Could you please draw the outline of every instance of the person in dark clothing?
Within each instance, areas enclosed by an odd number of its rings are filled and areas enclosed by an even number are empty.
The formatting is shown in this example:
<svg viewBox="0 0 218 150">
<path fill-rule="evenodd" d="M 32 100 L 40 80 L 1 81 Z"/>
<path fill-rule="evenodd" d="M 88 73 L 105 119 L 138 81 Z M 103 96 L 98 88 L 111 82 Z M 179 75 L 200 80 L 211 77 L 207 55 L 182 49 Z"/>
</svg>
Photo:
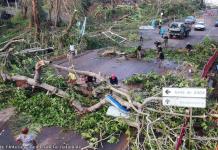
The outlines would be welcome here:
<svg viewBox="0 0 218 150">
<path fill-rule="evenodd" d="M 86 83 L 91 82 L 93 82 L 93 77 L 91 76 L 87 76 Z"/>
<path fill-rule="evenodd" d="M 137 48 L 136 52 L 137 54 L 137 59 L 141 59 L 141 53 L 142 47 L 139 45 Z"/>
<path fill-rule="evenodd" d="M 161 29 L 162 27 L 160 23 L 158 26 L 159 31 L 159 35 L 161 33 Z"/>
<path fill-rule="evenodd" d="M 162 52 L 163 48 L 159 45 L 157 48 L 157 52 L 159 53 Z"/>
<path fill-rule="evenodd" d="M 87 83 L 95 83 L 96 81 L 96 77 L 91 76 L 87 75 L 85 81 Z"/>
<path fill-rule="evenodd" d="M 92 91 L 92 88 L 96 82 L 96 78 L 92 76 L 87 75 L 85 78 L 85 82 L 87 85 L 87 90 Z"/>
<path fill-rule="evenodd" d="M 110 84 L 114 85 L 118 85 L 118 79 L 113 73 L 112 76 L 108 79 L 110 80 Z"/>
<path fill-rule="evenodd" d="M 161 42 L 159 41 L 155 41 L 154 43 L 157 49 L 158 47 L 159 46 L 161 45 Z"/>
<path fill-rule="evenodd" d="M 158 57 L 159 65 L 159 69 L 163 64 L 164 58 L 164 54 L 162 50 L 158 52 Z"/>
<path fill-rule="evenodd" d="M 190 54 L 190 53 L 193 48 L 193 46 L 189 43 L 188 42 L 185 48 L 187 49 L 187 50 L 189 54 Z"/>
<path fill-rule="evenodd" d="M 140 37 L 140 45 L 142 46 L 143 45 L 143 41 L 144 41 L 142 34 Z"/>
<path fill-rule="evenodd" d="M 168 39 L 169 39 L 167 35 L 164 35 L 163 39 L 164 37 L 164 43 L 166 48 L 168 45 Z"/>
</svg>

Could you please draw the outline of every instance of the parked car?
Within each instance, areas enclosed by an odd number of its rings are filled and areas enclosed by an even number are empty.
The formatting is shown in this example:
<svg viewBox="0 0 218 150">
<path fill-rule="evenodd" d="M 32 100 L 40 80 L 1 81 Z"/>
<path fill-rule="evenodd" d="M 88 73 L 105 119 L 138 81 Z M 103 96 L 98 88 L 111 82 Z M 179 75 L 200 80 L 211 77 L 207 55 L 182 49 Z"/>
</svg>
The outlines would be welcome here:
<svg viewBox="0 0 218 150">
<path fill-rule="evenodd" d="M 190 32 L 191 32 L 191 28 L 190 25 L 186 24 L 183 22 L 174 22 L 172 23 L 171 23 L 168 30 L 169 32 L 169 38 L 177 37 L 183 39 L 184 37 L 188 37 Z"/>
<path fill-rule="evenodd" d="M 3 11 L 0 12 L 0 19 L 7 20 L 9 20 L 12 16 L 12 15 L 7 13 L 7 12 L 3 10 Z"/>
<path fill-rule="evenodd" d="M 197 22 L 194 27 L 194 30 L 200 30 L 204 31 L 206 29 L 205 24 L 204 22 Z"/>
<path fill-rule="evenodd" d="M 196 22 L 196 18 L 193 16 L 188 16 L 187 18 L 186 16 L 185 23 L 188 24 L 194 24 Z"/>
<path fill-rule="evenodd" d="M 216 20 L 215 25 L 215 27 L 218 27 L 218 20 Z"/>
</svg>

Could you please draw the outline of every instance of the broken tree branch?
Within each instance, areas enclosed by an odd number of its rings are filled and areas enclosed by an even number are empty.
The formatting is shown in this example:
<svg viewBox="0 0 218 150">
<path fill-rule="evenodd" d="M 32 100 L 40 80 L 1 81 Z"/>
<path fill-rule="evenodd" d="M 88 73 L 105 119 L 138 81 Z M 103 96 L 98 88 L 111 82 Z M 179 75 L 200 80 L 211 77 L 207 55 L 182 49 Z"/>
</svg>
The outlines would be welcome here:
<svg viewBox="0 0 218 150">
<path fill-rule="evenodd" d="M 30 53 L 40 52 L 47 51 L 51 50 L 49 51 L 53 51 L 55 49 L 53 47 L 43 48 L 45 49 L 38 47 L 40 48 L 32 48 L 23 50 L 17 53 L 23 54 Z"/>
<path fill-rule="evenodd" d="M 146 107 L 147 110 L 150 111 L 158 113 L 171 115 L 174 116 L 189 117 L 191 117 L 189 115 L 185 115 L 183 114 L 171 112 L 162 111 L 150 108 Z M 208 117 L 208 116 L 204 114 L 205 115 L 200 115 L 192 116 L 192 118 L 199 118 L 204 119 Z"/>
<path fill-rule="evenodd" d="M 6 50 L 8 48 L 10 48 L 8 47 L 14 43 L 25 42 L 25 40 L 23 39 L 19 39 L 17 40 L 13 40 L 8 42 L 4 47 L 0 49 L 0 52 L 2 52 Z"/>
<path fill-rule="evenodd" d="M 82 71 L 71 69 L 69 69 L 69 68 L 54 64 L 51 64 L 50 66 L 55 68 L 63 70 L 69 72 L 74 72 L 81 75 L 87 75 L 92 76 L 97 78 L 95 79 L 98 79 L 100 81 L 107 81 L 105 79 L 98 74 L 92 72 L 86 71 Z"/>
<path fill-rule="evenodd" d="M 192 138 L 193 140 L 206 141 L 218 141 L 218 137 L 203 137 L 197 136 Z"/>
<path fill-rule="evenodd" d="M 106 102 L 105 100 L 102 100 L 98 103 L 90 107 L 84 107 L 78 102 L 72 99 L 70 99 L 70 95 L 64 91 L 48 84 L 44 83 L 39 83 L 34 80 L 34 79 L 19 75 L 11 76 L 7 74 L 1 72 L 1 76 L 6 82 L 6 80 L 13 81 L 18 81 L 22 80 L 27 82 L 30 85 L 44 89 L 52 93 L 53 94 L 66 99 L 70 100 L 71 106 L 73 106 L 81 114 L 87 113 L 88 112 L 92 112 L 100 108 L 107 103 Z"/>
</svg>

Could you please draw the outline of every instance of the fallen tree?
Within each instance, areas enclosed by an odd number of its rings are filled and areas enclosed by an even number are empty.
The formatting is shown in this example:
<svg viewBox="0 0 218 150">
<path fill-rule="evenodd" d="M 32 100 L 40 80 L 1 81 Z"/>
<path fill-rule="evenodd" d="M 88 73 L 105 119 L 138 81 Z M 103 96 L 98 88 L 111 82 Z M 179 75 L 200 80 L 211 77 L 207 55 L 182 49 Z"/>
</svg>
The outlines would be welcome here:
<svg viewBox="0 0 218 150">
<path fill-rule="evenodd" d="M 181 119 L 184 117 L 190 117 L 190 115 L 177 113 L 177 110 L 171 108 L 163 107 L 160 105 L 157 107 L 150 107 L 152 108 L 147 107 L 149 103 L 154 102 L 160 103 L 163 99 L 157 95 L 143 99 L 141 103 L 133 101 L 134 97 L 132 97 L 129 93 L 124 90 L 111 86 L 110 84 L 104 84 L 105 88 L 110 89 L 114 93 L 118 96 L 115 96 L 116 100 L 126 107 L 135 110 L 131 111 L 132 119 L 124 120 L 126 124 L 137 129 L 137 135 L 136 144 L 138 149 L 142 149 L 141 144 L 139 139 L 142 134 L 146 131 L 146 137 L 145 142 L 149 142 L 150 148 L 156 148 L 153 143 L 159 144 L 159 149 L 164 149 L 164 140 L 158 139 L 157 141 L 158 135 L 155 134 L 158 132 L 165 134 L 169 141 L 175 143 L 175 139 L 173 139 L 179 135 L 175 134 L 180 127 L 179 122 L 176 128 L 174 125 L 173 129 L 169 129 L 173 127 L 163 122 L 167 120 L 168 121 L 176 117 Z M 14 81 L 18 81 L 22 80 L 26 82 L 30 85 L 41 88 L 47 91 L 52 94 L 56 95 L 65 99 L 69 101 L 71 106 L 77 110 L 81 115 L 86 113 L 93 112 L 107 104 L 107 101 L 104 99 L 102 99 L 97 103 L 89 107 L 82 106 L 79 102 L 74 99 L 71 99 L 70 94 L 58 88 L 48 84 L 44 83 L 39 83 L 32 79 L 28 77 L 19 75 L 11 76 L 5 73 L 1 73 L 2 78 L 5 80 Z M 96 77 L 100 82 L 105 82 L 107 83 L 107 79 L 98 74 L 92 72 L 76 70 L 71 69 L 61 66 L 53 64 L 47 64 L 50 66 L 55 68 L 64 70 L 68 72 L 72 71 L 77 73 L 81 75 L 88 75 Z M 199 118 L 204 119 L 213 115 L 207 114 L 209 115 L 193 116 L 193 118 Z M 169 132 L 168 134 L 158 125 L 163 124 L 164 126 Z M 157 114 L 158 115 L 154 117 L 153 114 Z M 168 108 L 170 111 L 168 112 Z M 200 139 L 195 139 L 198 140 Z"/>
<path fill-rule="evenodd" d="M 81 114 L 89 112 L 92 112 L 102 107 L 107 102 L 103 99 L 104 100 L 100 100 L 100 102 L 90 107 L 84 107 L 78 102 L 72 99 L 70 99 L 70 95 L 64 91 L 48 84 L 44 83 L 39 83 L 34 80 L 35 79 L 27 78 L 29 77 L 19 75 L 11 76 L 7 74 L 3 73 L 1 73 L 1 76 L 3 80 L 7 81 L 26 81 L 26 83 L 32 86 L 38 87 L 50 92 L 50 93 L 66 99 L 70 100 L 70 105 L 72 106 Z"/>
<path fill-rule="evenodd" d="M 36 48 L 32 48 L 23 50 L 17 53 L 24 54 L 29 54 L 39 52 L 49 52 L 47 53 L 55 51 L 54 50 L 54 48 L 53 47 L 43 48 L 38 47 Z"/>
<path fill-rule="evenodd" d="M 126 101 L 121 98 L 118 97 L 120 96 L 115 96 L 117 101 L 127 108 L 131 108 L 139 114 L 144 115 L 148 115 L 145 113 L 143 113 L 143 108 L 146 108 L 147 110 L 162 114 L 166 114 L 183 117 L 189 117 L 189 115 L 182 114 L 178 113 L 161 111 L 146 107 L 145 106 L 149 103 L 153 101 L 157 101 L 160 102 L 162 101 L 162 97 L 149 97 L 144 99 L 143 102 L 144 103 L 141 103 L 133 101 L 132 100 L 131 96 L 127 93 L 122 90 L 122 88 L 118 89 L 114 87 L 109 84 L 108 83 L 106 88 L 107 88 L 114 92 L 115 93 L 124 97 L 124 99 L 127 99 L 127 101 Z M 106 81 L 104 82 L 108 81 L 100 75 L 95 73 L 86 71 L 74 70 L 69 68 L 54 64 L 50 64 L 50 66 L 56 68 L 56 69 L 60 69 L 69 72 L 76 72 L 77 74 L 93 76 L 94 77 L 100 81 Z M 202 118 L 202 119 L 206 118 L 211 115 L 209 113 L 208 115 L 202 114 L 204 115 L 192 116 L 194 118 Z"/>
</svg>

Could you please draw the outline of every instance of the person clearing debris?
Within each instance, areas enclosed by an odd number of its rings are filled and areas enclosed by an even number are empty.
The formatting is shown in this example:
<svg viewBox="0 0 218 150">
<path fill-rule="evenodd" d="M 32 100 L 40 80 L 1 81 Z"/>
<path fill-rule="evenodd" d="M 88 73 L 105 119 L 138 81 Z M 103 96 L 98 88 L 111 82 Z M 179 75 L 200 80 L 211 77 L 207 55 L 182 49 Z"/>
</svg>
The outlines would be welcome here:
<svg viewBox="0 0 218 150">
<path fill-rule="evenodd" d="M 142 34 L 141 34 L 139 42 L 141 46 L 143 45 L 143 41 L 144 41 Z"/>
<path fill-rule="evenodd" d="M 69 64 L 69 68 L 72 68 L 73 66 L 73 60 L 74 56 L 77 56 L 77 50 L 76 50 L 74 45 L 70 45 L 69 50 L 67 56 Z"/>
<path fill-rule="evenodd" d="M 138 59 L 140 60 L 142 58 L 141 54 L 142 46 L 140 44 L 137 48 L 136 52 L 137 58 Z"/>
<path fill-rule="evenodd" d="M 187 49 L 188 53 L 189 54 L 190 54 L 192 49 L 193 49 L 193 46 L 188 42 L 185 48 Z"/>
<path fill-rule="evenodd" d="M 157 60 L 159 63 L 159 68 L 163 66 L 164 56 L 164 52 L 163 54 L 162 47 L 160 47 L 161 49 L 158 49 L 158 55 Z"/>
<path fill-rule="evenodd" d="M 157 49 L 158 49 L 159 46 L 161 46 L 161 42 L 159 41 L 155 41 L 154 44 Z"/>
<path fill-rule="evenodd" d="M 91 89 L 94 85 L 96 82 L 96 78 L 92 76 L 88 75 L 86 76 L 85 77 L 85 81 L 87 85 L 88 89 L 90 89 L 91 91 Z"/>
<path fill-rule="evenodd" d="M 23 128 L 20 135 L 16 138 L 16 141 L 20 144 L 22 144 L 22 149 L 25 150 L 36 150 L 36 146 L 37 144 L 34 137 L 32 136 L 34 135 L 29 134 L 29 129 L 27 128 Z"/>
<path fill-rule="evenodd" d="M 69 72 L 68 77 L 68 81 L 67 82 L 71 84 L 75 84 L 77 80 L 76 74 L 71 72 Z"/>
<path fill-rule="evenodd" d="M 165 48 L 168 47 L 168 42 L 169 38 L 167 34 L 166 33 L 163 37 L 164 41 L 164 44 Z"/>
<path fill-rule="evenodd" d="M 114 85 L 118 85 L 118 78 L 114 75 L 116 74 L 112 74 L 110 78 L 109 77 L 110 83 L 110 84 Z"/>
</svg>

